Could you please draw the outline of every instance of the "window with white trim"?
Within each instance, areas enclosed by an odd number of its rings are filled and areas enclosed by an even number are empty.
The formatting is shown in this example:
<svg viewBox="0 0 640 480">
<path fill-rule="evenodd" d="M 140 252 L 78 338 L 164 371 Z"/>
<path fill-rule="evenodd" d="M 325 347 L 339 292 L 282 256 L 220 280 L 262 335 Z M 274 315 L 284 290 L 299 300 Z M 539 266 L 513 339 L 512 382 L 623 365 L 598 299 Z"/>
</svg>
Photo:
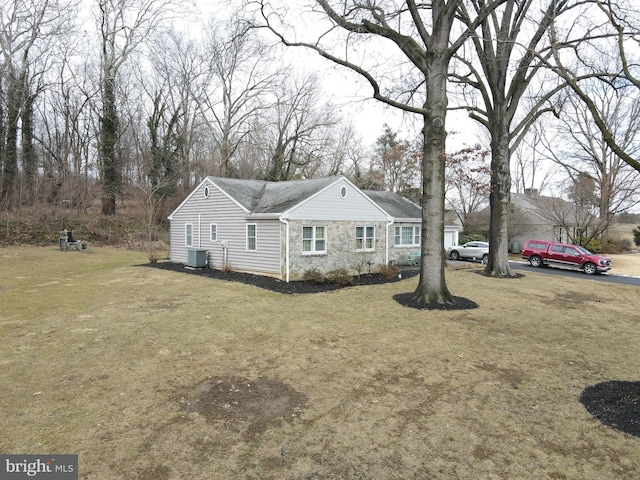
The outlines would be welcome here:
<svg viewBox="0 0 640 480">
<path fill-rule="evenodd" d="M 193 245 L 193 224 L 189 223 L 185 224 L 185 246 L 188 247 L 192 247 Z"/>
<path fill-rule="evenodd" d="M 375 242 L 375 227 L 371 226 L 356 226 L 356 250 L 361 251 L 374 250 Z"/>
<path fill-rule="evenodd" d="M 257 224 L 247 224 L 246 229 L 246 250 L 251 251 L 257 251 Z"/>
<path fill-rule="evenodd" d="M 302 252 L 306 254 L 322 254 L 326 253 L 326 240 L 327 226 L 304 226 L 303 229 Z"/>
<path fill-rule="evenodd" d="M 213 223 L 211 224 L 210 225 L 210 241 L 212 242 L 216 242 L 217 240 L 217 224 Z"/>
<path fill-rule="evenodd" d="M 421 243 L 421 232 L 420 227 L 416 226 L 415 227 L 409 226 L 396 226 L 395 229 L 395 246 L 419 246 Z"/>
</svg>

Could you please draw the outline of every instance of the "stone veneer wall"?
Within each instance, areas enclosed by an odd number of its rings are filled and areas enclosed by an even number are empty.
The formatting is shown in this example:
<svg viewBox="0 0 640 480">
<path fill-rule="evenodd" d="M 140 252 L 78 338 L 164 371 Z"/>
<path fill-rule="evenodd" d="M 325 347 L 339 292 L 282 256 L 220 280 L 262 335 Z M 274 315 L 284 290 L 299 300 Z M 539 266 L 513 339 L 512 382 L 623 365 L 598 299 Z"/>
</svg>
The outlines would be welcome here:
<svg viewBox="0 0 640 480">
<path fill-rule="evenodd" d="M 303 278 L 305 271 L 315 268 L 324 273 L 341 268 L 346 268 L 355 275 L 360 265 L 362 274 L 378 272 L 381 264 L 385 263 L 385 247 L 386 226 L 384 222 L 356 223 L 349 221 L 290 221 L 290 252 L 289 256 L 290 266 L 290 280 L 299 280 Z M 302 240 L 303 226 L 327 226 L 327 239 L 326 254 L 302 254 Z M 375 226 L 375 251 L 359 252 L 355 250 L 355 226 Z M 280 251 L 285 252 L 285 244 Z M 285 264 L 284 257 L 281 264 Z M 284 231 L 282 237 L 286 238 Z M 371 263 L 370 267 L 367 262 Z"/>
</svg>

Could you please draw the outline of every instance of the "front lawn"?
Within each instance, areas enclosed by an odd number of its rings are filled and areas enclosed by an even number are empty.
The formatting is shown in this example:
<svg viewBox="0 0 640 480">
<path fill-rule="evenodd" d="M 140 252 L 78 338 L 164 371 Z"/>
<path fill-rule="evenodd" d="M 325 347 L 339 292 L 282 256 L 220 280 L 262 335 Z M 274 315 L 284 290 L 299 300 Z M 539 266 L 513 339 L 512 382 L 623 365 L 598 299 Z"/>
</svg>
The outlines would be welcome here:
<svg viewBox="0 0 640 480">
<path fill-rule="evenodd" d="M 640 470 L 640 438 L 603 425 L 579 401 L 585 388 L 607 381 L 640 381 L 640 296 L 636 287 L 599 283 L 589 278 L 570 280 L 535 272 L 518 279 L 502 280 L 478 275 L 475 268 L 447 270 L 447 283 L 453 295 L 465 297 L 479 304 L 475 310 L 427 311 L 403 307 L 392 296 L 414 290 L 417 277 L 388 284 L 359 286 L 322 293 L 286 295 L 235 282 L 140 266 L 146 261 L 144 253 L 90 246 L 88 252 L 59 252 L 53 247 L 0 248 L 0 368 L 1 453 L 79 454 L 80 479 L 441 479 L 464 478 L 525 479 L 633 479 Z"/>
</svg>

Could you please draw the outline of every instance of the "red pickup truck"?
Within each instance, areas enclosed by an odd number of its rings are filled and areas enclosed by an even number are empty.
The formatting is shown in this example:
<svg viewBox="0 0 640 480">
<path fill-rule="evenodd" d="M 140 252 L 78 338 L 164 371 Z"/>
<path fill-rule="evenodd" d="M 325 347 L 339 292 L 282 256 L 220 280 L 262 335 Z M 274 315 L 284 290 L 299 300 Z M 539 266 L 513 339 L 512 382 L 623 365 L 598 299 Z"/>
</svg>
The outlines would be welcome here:
<svg viewBox="0 0 640 480">
<path fill-rule="evenodd" d="M 590 275 L 606 272 L 611 269 L 611 260 L 607 257 L 597 255 L 592 253 L 583 247 L 575 245 L 557 243 L 541 240 L 528 240 L 521 252 L 521 258 L 528 260 L 533 267 L 558 266 L 579 269 Z"/>
</svg>

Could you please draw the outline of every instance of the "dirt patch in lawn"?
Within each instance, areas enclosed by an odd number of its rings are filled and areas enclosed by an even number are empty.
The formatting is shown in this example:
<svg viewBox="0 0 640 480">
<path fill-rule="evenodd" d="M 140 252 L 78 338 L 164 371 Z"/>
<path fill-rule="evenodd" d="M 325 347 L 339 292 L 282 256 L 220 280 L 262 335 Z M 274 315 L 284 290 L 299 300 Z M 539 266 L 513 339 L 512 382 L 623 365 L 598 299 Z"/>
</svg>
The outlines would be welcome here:
<svg viewBox="0 0 640 480">
<path fill-rule="evenodd" d="M 279 424 L 283 422 L 292 422 L 303 413 L 308 401 L 307 397 L 280 381 L 262 378 L 251 380 L 239 377 L 212 377 L 201 382 L 191 389 L 179 395 L 179 402 L 182 408 L 188 412 L 196 412 L 201 415 L 209 422 L 223 422 L 226 428 L 241 432 L 247 437 L 252 437 L 264 433 L 270 425 Z"/>
</svg>

